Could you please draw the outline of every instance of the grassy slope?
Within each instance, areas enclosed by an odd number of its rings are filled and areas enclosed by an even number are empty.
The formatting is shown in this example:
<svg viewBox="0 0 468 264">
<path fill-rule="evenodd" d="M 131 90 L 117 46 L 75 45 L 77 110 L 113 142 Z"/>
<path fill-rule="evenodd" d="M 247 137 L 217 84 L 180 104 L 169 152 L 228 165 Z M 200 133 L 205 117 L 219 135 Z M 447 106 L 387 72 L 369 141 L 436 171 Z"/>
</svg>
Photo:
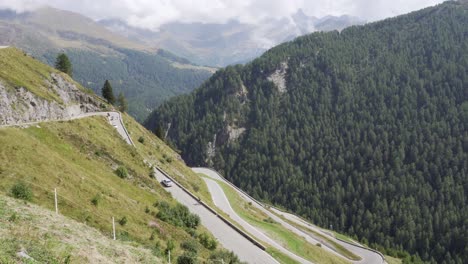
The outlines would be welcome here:
<svg viewBox="0 0 468 264">
<path fill-rule="evenodd" d="M 342 255 L 348 257 L 346 258 L 356 261 L 363 259 L 351 252 L 341 245 L 332 240 L 325 236 L 309 228 L 302 225 L 296 223 L 282 216 L 283 215 L 276 214 L 277 216 L 281 218 L 286 222 L 300 230 L 306 233 L 312 234 L 314 237 L 322 241 L 325 241 L 330 245 L 338 252 Z M 341 235 L 339 235 L 343 237 L 345 236 Z"/>
<path fill-rule="evenodd" d="M 114 241 L 92 228 L 55 213 L 42 207 L 27 203 L 0 195 L 0 263 L 18 263 L 17 252 L 22 251 L 26 253 L 35 260 L 41 263 L 63 263 L 67 258 L 73 263 L 90 263 L 97 260 L 101 263 L 162 263 L 161 259 L 154 256 L 150 250 L 136 246 L 129 242 Z"/>
<path fill-rule="evenodd" d="M 34 203 L 53 210 L 53 189 L 58 188 L 60 213 L 99 229 L 107 236 L 111 231 L 111 217 L 119 219 L 126 215 L 128 222 L 124 227 L 117 224 L 118 239 L 133 240 L 152 249 L 159 243 L 163 249 L 170 239 L 180 242 L 191 239 L 189 234 L 180 228 L 159 221 L 152 216 L 158 210 L 151 205 L 157 201 L 176 202 L 162 188 L 158 183 L 149 178 L 149 167 L 142 162 L 145 158 L 122 140 L 113 127 L 102 117 L 94 117 L 67 122 L 43 123 L 38 127 L 30 127 L 25 129 L 13 128 L 0 129 L 0 173 L 0 192 L 8 193 L 12 185 L 20 180 L 29 185 L 34 191 Z M 114 169 L 121 164 L 129 170 L 130 178 L 125 180 L 121 179 L 114 174 Z M 166 150 L 169 155 L 173 155 L 168 148 L 161 146 L 153 150 L 154 154 L 161 157 Z M 161 227 L 159 231 L 148 226 L 149 221 L 156 221 Z M 97 196 L 101 197 L 98 206 L 92 205 L 91 200 Z M 182 253 L 178 245 L 172 257 Z M 174 166 L 184 167 L 179 161 L 173 160 Z M 210 253 L 203 249 L 200 256 L 205 257 Z M 149 240 L 152 232 L 156 232 L 154 240 Z M 207 231 L 202 226 L 198 232 Z M 151 212 L 145 213 L 147 206 Z M 132 125 L 139 126 L 133 120 Z M 152 138 L 147 138 L 150 143 Z"/>
<path fill-rule="evenodd" d="M 65 79 L 74 84 L 80 89 L 87 92 L 90 92 L 72 80 L 69 76 L 58 71 L 34 59 L 18 49 L 9 47 L 11 48 L 0 49 L 0 79 L 3 84 L 7 86 L 7 88 L 12 89 L 15 87 L 24 87 L 37 96 L 49 100 L 61 102 L 59 95 L 54 90 L 49 88 L 46 81 L 52 81 L 50 74 L 53 73 L 60 73 Z"/>
</svg>

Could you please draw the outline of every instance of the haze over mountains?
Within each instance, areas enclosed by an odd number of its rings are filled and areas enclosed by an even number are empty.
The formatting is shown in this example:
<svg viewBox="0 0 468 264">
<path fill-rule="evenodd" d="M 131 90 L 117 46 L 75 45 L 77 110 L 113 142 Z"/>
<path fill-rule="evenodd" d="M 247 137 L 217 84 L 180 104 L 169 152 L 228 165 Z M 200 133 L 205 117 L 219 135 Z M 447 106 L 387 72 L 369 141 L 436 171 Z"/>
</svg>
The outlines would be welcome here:
<svg viewBox="0 0 468 264">
<path fill-rule="evenodd" d="M 19 13 L 9 10 L 0 11 L 0 45 L 8 45 L 18 47 L 47 63 L 53 65 L 58 52 L 65 52 L 70 58 L 73 65 L 74 78 L 84 85 L 92 89 L 99 95 L 105 80 L 110 80 L 116 94 L 122 91 L 129 101 L 129 113 L 139 121 L 143 121 L 150 112 L 163 101 L 172 96 L 182 93 L 186 93 L 197 87 L 212 74 L 213 69 L 199 67 L 192 65 L 186 60 L 166 51 L 154 48 L 128 39 L 112 32 L 91 19 L 79 14 L 48 7 L 29 12 Z"/>
<path fill-rule="evenodd" d="M 353 25 L 363 24 L 364 20 L 354 17 L 345 15 L 341 16 L 327 16 L 320 18 L 308 16 L 300 8 L 296 13 L 288 17 L 279 18 L 269 17 L 256 24 L 243 23 L 233 19 L 225 23 L 205 23 L 197 22 L 191 23 L 175 22 L 164 24 L 158 30 L 154 31 L 133 27 L 121 20 L 115 19 L 100 20 L 100 23 L 112 31 L 118 33 L 131 39 L 152 46 L 163 48 L 188 59 L 200 65 L 219 66 L 226 66 L 232 64 L 247 62 L 260 55 L 268 49 L 278 44 L 315 31 L 322 31 L 341 30 L 346 27 Z"/>
</svg>

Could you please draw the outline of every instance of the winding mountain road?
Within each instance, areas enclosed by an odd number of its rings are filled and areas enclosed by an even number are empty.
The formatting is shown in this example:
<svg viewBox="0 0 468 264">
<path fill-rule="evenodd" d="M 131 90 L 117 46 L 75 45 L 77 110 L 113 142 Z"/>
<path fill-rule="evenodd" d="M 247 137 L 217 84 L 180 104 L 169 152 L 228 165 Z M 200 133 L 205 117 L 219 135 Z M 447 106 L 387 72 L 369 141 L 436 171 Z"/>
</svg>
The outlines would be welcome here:
<svg viewBox="0 0 468 264">
<path fill-rule="evenodd" d="M 231 219 L 239 224 L 248 232 L 254 236 L 261 241 L 269 244 L 297 261 L 301 263 L 311 263 L 311 262 L 291 252 L 278 243 L 274 240 L 269 237 L 261 231 L 248 223 L 237 214 L 232 208 L 224 192 L 217 182 L 211 179 L 203 178 L 206 183 L 214 201 L 215 205 L 229 215 Z"/>
<path fill-rule="evenodd" d="M 216 238 L 225 248 L 234 251 L 239 257 L 243 261 L 250 263 L 257 263 L 261 264 L 278 263 L 275 259 L 271 257 L 268 253 L 262 250 L 237 232 L 196 200 L 188 194 L 181 188 L 175 184 L 171 187 L 165 189 L 170 192 L 175 199 L 180 203 L 188 207 L 191 212 L 197 214 L 200 218 L 202 223 Z M 169 179 L 158 170 L 154 168 L 156 178 L 160 183 L 163 179 Z"/>
<path fill-rule="evenodd" d="M 381 264 L 385 262 L 381 255 L 371 250 L 355 245 L 350 244 L 337 239 L 315 226 L 304 221 L 296 216 L 273 209 L 274 212 L 268 210 L 260 203 L 236 188 L 234 188 L 242 198 L 249 202 L 250 202 L 275 221 L 281 224 L 286 228 L 300 236 L 304 237 L 309 243 L 321 243 L 323 248 L 334 254 L 341 256 L 332 247 L 327 245 L 326 242 L 319 240 L 312 234 L 296 227 L 287 222 L 277 215 L 281 215 L 290 221 L 308 228 L 325 236 L 329 239 L 341 245 L 356 255 L 360 256 L 362 260 L 356 261 L 352 261 L 348 259 L 348 261 L 358 264 Z M 223 201 L 225 197 L 224 193 L 217 182 L 208 180 L 207 183 L 216 205 L 224 211 L 230 211 L 230 215 L 234 220 L 234 215 L 240 218 L 232 209 L 228 202 Z M 204 174 L 213 179 L 222 181 L 232 185 L 230 183 L 216 172 L 207 168 L 192 168 L 193 171 Z M 237 222 L 247 229 L 248 227 L 243 225 L 244 221 Z M 216 184 L 218 188 L 213 187 L 212 184 Z M 257 236 L 259 239 L 263 239 L 261 237 Z"/>
</svg>

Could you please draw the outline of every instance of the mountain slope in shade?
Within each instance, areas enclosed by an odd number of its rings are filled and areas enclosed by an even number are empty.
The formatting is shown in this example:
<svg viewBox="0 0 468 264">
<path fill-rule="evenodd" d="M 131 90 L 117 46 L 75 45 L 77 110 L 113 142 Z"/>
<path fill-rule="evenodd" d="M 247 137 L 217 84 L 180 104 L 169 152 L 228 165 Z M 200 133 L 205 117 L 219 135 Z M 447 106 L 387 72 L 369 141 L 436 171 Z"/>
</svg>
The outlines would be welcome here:
<svg viewBox="0 0 468 264">
<path fill-rule="evenodd" d="M 273 46 L 292 39 L 296 37 L 316 31 L 322 31 L 341 30 L 346 27 L 365 23 L 359 18 L 348 16 L 335 17 L 331 16 L 320 18 L 307 16 L 302 10 L 299 10 L 289 18 L 267 18 L 255 25 L 243 23 L 236 20 L 231 20 L 223 24 L 205 23 L 187 23 L 175 22 L 162 25 L 157 32 L 137 28 L 130 26 L 121 20 L 113 19 L 103 20 L 99 22 L 112 31 L 134 40 L 165 49 L 185 57 L 194 62 L 201 65 L 224 66 L 232 64 L 248 62 Z"/>
<path fill-rule="evenodd" d="M 468 132 L 468 4 L 459 2 L 448 2 L 440 5 L 368 25 L 351 27 L 339 32 L 311 34 L 273 48 L 246 66 L 235 66 L 220 70 L 191 94 L 174 98 L 160 106 L 147 121 L 147 128 L 167 131 L 168 139 L 180 149 L 185 160 L 191 165 L 210 165 L 221 171 L 230 180 L 255 197 L 292 210 L 320 225 L 348 233 L 388 254 L 405 256 L 404 250 L 430 263 L 464 263 L 468 257 L 467 200 L 468 186 Z"/>
<path fill-rule="evenodd" d="M 105 80 L 110 79 L 115 93 L 123 92 L 129 101 L 129 113 L 142 122 L 150 112 L 163 101 L 172 96 L 189 92 L 199 85 L 211 75 L 214 70 L 193 65 L 187 60 L 163 50 L 157 50 L 141 43 L 133 41 L 112 32 L 87 17 L 71 12 L 50 8 L 44 8 L 31 12 L 18 14 L 12 11 L 4 10 L 0 12 L 0 45 L 6 45 L 15 46 L 51 65 L 55 64 L 55 58 L 59 52 L 66 52 L 73 64 L 74 78 L 99 94 Z"/>
</svg>

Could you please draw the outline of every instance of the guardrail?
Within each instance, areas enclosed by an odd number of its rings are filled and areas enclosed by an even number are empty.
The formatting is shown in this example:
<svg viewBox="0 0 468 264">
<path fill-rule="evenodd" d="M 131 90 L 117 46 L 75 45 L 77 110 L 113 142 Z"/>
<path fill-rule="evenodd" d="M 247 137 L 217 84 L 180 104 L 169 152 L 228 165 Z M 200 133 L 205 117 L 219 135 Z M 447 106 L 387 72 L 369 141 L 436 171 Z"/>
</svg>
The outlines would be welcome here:
<svg viewBox="0 0 468 264">
<path fill-rule="evenodd" d="M 127 137 L 129 140 L 131 145 L 134 146 L 135 146 L 135 145 L 128 132 L 123 122 L 123 120 L 122 116 L 120 112 L 116 112 L 119 114 L 119 120 L 122 126 L 125 133 L 126 133 Z"/>
<path fill-rule="evenodd" d="M 265 251 L 266 247 L 259 242 L 257 240 L 235 225 L 230 221 L 221 215 L 220 215 L 212 208 L 204 202 L 197 196 L 195 195 L 179 183 L 176 181 L 163 170 L 160 168 L 156 166 L 153 167 L 156 169 L 166 177 L 170 179 L 173 182 L 185 192 L 200 203 L 203 206 L 218 217 L 219 218 L 228 225 L 241 235 L 251 242 L 256 246 Z"/>
<path fill-rule="evenodd" d="M 361 248 L 367 250 L 371 251 L 379 255 L 382 259 L 382 263 L 384 264 L 386 263 L 384 255 L 378 251 L 371 248 L 365 247 L 361 245 L 356 243 L 352 243 L 348 241 L 341 239 L 337 237 L 334 238 L 344 243 Z"/>
<path fill-rule="evenodd" d="M 225 182 L 246 196 L 252 200 L 256 203 L 263 207 L 266 207 L 266 205 L 258 201 L 254 198 L 252 197 L 244 191 L 226 179 L 225 177 L 215 170 L 210 168 L 204 168 L 212 171 L 219 175 L 224 181 Z M 386 263 L 383 254 L 376 250 L 369 248 L 343 240 L 339 238 L 336 237 L 334 238 L 338 240 L 353 246 L 357 246 L 357 247 L 371 251 L 379 255 L 382 259 L 382 263 Z M 283 210 L 277 208 L 273 206 L 268 205 L 268 206 L 276 209 L 281 212 L 288 213 Z M 303 218 L 299 216 L 296 216 L 306 222 L 309 222 Z"/>
<path fill-rule="evenodd" d="M 226 179 L 225 177 L 215 170 L 210 168 L 204 168 L 202 169 L 207 169 L 212 171 L 220 176 L 224 181 L 225 182 L 249 198 L 259 205 L 263 207 L 266 205 L 258 201 L 254 198 L 252 197 L 244 191 Z"/>
</svg>

